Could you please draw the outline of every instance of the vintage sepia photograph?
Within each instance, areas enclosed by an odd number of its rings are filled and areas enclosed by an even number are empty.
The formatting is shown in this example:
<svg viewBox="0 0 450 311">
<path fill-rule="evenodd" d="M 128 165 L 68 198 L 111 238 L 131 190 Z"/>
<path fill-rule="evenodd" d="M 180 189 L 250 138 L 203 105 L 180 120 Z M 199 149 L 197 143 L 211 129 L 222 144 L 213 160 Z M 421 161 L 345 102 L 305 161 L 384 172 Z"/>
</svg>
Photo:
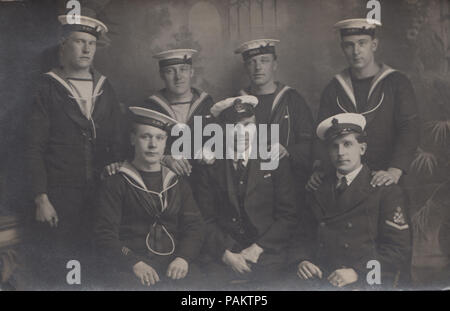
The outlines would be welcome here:
<svg viewBox="0 0 450 311">
<path fill-rule="evenodd" d="M 315 291 L 450 291 L 450 0 L 39 0 L 0 0 L 0 291 L 123 291 L 178 292 L 173 305 L 195 309 L 247 306 L 274 309 L 271 293 Z"/>
</svg>

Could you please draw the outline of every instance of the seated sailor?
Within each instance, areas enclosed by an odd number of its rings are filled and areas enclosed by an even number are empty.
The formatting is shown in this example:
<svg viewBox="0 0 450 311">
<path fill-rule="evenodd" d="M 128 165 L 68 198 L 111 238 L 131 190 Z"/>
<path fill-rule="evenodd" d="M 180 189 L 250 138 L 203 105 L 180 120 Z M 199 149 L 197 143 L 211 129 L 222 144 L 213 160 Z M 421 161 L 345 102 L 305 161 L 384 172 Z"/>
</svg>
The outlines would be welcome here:
<svg viewBox="0 0 450 311">
<path fill-rule="evenodd" d="M 296 222 L 296 196 L 290 164 L 287 158 L 279 159 L 278 166 L 270 168 L 262 165 L 264 160 L 252 152 L 259 149 L 252 138 L 257 136 L 252 128 L 256 129 L 254 108 L 259 101 L 253 96 L 243 96 L 216 103 L 211 109 L 212 115 L 228 126 L 232 124 L 234 129 L 232 135 L 223 134 L 235 143 L 228 145 L 225 159 L 217 159 L 213 164 L 201 167 L 199 175 L 198 202 L 207 227 L 207 237 L 204 250 L 205 270 L 211 282 L 220 289 L 230 286 L 236 282 L 246 282 L 247 286 L 273 286 L 273 282 L 281 277 L 281 272 L 285 267 L 288 242 L 289 237 Z M 244 131 L 238 130 L 240 125 Z"/>
<path fill-rule="evenodd" d="M 330 160 L 336 169 L 324 178 L 323 184 L 308 197 L 308 206 L 301 220 L 301 231 L 293 248 L 297 274 L 300 279 L 306 280 L 306 287 L 316 284 L 322 288 L 329 286 L 336 288 L 367 288 L 375 284 L 390 288 L 396 285 L 401 270 L 410 261 L 411 240 L 403 193 L 399 186 L 394 184 L 377 187 L 371 186 L 372 172 L 361 160 L 367 149 L 366 136 L 364 129 L 367 121 L 363 115 L 352 113 L 343 113 L 331 117 L 318 124 L 317 136 L 325 142 Z M 368 282 L 368 274 L 371 270 L 374 281 Z M 373 271 L 375 265 L 379 271 Z"/>
<path fill-rule="evenodd" d="M 139 283 L 149 286 L 165 280 L 170 284 L 177 286 L 172 280 L 179 280 L 193 274 L 192 261 L 197 257 L 204 239 L 204 223 L 189 186 L 185 180 L 159 163 L 164 153 L 167 137 L 176 121 L 158 112 L 139 107 L 130 107 L 133 117 L 133 129 L 131 135 L 131 143 L 134 147 L 134 156 L 132 161 L 124 163 L 117 174 L 109 177 L 104 181 L 99 195 L 94 223 L 95 245 L 99 255 L 113 265 L 107 271 L 110 281 L 116 281 L 126 288 L 138 287 Z"/>
</svg>

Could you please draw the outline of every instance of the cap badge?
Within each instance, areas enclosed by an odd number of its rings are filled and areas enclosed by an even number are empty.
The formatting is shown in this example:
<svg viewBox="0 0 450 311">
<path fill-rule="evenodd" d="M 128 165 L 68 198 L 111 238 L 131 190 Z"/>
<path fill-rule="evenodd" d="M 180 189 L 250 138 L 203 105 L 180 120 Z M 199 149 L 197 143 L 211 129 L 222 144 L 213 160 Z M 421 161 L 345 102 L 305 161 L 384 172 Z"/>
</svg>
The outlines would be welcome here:
<svg viewBox="0 0 450 311">
<path fill-rule="evenodd" d="M 395 212 L 393 219 L 394 223 L 401 225 L 405 224 L 406 223 L 404 215 L 400 206 L 397 206 Z"/>
<path fill-rule="evenodd" d="M 245 112 L 245 108 L 244 104 L 243 104 L 241 99 L 236 99 L 234 105 L 235 111 L 239 113 Z"/>
</svg>

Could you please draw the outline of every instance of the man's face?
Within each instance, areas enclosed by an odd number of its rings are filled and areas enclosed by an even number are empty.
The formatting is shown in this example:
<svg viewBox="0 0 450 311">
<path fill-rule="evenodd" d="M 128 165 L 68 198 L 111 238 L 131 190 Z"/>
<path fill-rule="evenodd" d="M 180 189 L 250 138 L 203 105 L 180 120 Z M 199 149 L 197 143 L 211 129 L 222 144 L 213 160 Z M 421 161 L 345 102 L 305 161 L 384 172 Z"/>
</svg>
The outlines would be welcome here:
<svg viewBox="0 0 450 311">
<path fill-rule="evenodd" d="M 190 91 L 191 85 L 191 80 L 194 74 L 194 69 L 193 71 L 192 65 L 186 64 L 178 64 L 175 65 L 164 67 L 160 69 L 160 77 L 164 82 L 166 87 L 169 92 L 178 95 L 183 95 Z"/>
<path fill-rule="evenodd" d="M 369 35 L 354 35 L 342 37 L 341 46 L 348 62 L 351 67 L 355 69 L 361 69 L 365 68 L 369 65 L 374 62 L 374 54 L 377 49 L 378 43 L 378 39 L 373 38 Z"/>
<path fill-rule="evenodd" d="M 355 134 L 351 133 L 346 135 L 340 136 L 338 137 L 328 144 L 328 149 L 331 160 L 336 169 L 342 174 L 347 174 L 351 172 L 359 167 L 361 163 L 361 158 L 365 153 L 367 147 L 366 143 L 359 143 L 356 138 Z"/>
<path fill-rule="evenodd" d="M 93 62 L 96 50 L 96 45 L 97 41 L 96 37 L 90 34 L 83 32 L 71 32 L 69 35 L 61 44 L 63 62 L 72 68 L 77 70 L 89 68 Z"/>
<path fill-rule="evenodd" d="M 256 128 L 255 123 L 256 125 L 256 120 L 255 116 L 244 118 L 242 119 L 236 124 L 240 126 L 235 126 L 234 137 L 234 148 L 236 152 L 239 145 L 244 147 L 243 151 L 249 148 L 251 141 L 254 137 Z"/>
<path fill-rule="evenodd" d="M 159 163 L 162 156 L 163 156 L 166 144 L 167 136 L 166 132 L 156 127 L 148 125 L 138 124 L 134 124 L 135 130 L 131 137 L 131 142 L 134 147 L 135 153 L 135 158 L 148 164 L 154 164 Z"/>
<path fill-rule="evenodd" d="M 250 79 L 252 84 L 258 86 L 262 86 L 274 81 L 275 77 L 275 73 L 277 68 L 277 62 L 273 54 L 261 54 L 263 55 L 258 55 L 251 58 L 245 61 L 245 65 L 247 73 Z"/>
</svg>

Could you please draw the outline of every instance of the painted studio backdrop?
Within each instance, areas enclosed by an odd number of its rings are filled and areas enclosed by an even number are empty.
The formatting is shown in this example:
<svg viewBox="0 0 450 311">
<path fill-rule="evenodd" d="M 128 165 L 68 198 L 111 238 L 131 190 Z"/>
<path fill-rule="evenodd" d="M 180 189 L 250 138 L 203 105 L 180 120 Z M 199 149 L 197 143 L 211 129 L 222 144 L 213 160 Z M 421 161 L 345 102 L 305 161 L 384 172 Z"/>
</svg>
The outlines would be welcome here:
<svg viewBox="0 0 450 311">
<path fill-rule="evenodd" d="M 234 94 L 247 83 L 241 57 L 233 52 L 240 42 L 263 37 L 282 40 L 276 49 L 279 57 L 278 79 L 303 93 L 315 116 L 318 109 L 320 94 L 332 76 L 345 67 L 346 63 L 340 48 L 338 34 L 332 30 L 334 23 L 340 19 L 367 16 L 365 0 L 115 0 L 81 1 L 81 4 L 97 11 L 97 16 L 111 28 L 107 38 L 97 52 L 95 66 L 109 78 L 124 108 L 141 101 L 162 87 L 156 61 L 152 58 L 153 54 L 169 48 L 194 48 L 200 52 L 194 59 L 195 86 L 206 90 L 217 101 Z M 421 144 L 406 180 L 414 229 L 413 279 L 416 285 L 429 285 L 439 280 L 442 269 L 448 269 L 450 241 L 446 237 L 450 213 L 449 177 L 450 173 L 450 71 L 450 0 L 381 0 L 381 20 L 384 25 L 380 33 L 381 42 L 377 59 L 406 73 L 412 79 L 418 98 L 422 129 Z M 26 228 L 27 216 L 32 209 L 31 201 L 27 194 L 22 156 L 24 120 L 38 76 L 55 65 L 59 26 L 56 16 L 64 10 L 66 1 L 25 1 L 0 1 L 0 215 L 13 218 L 20 228 Z"/>
</svg>

